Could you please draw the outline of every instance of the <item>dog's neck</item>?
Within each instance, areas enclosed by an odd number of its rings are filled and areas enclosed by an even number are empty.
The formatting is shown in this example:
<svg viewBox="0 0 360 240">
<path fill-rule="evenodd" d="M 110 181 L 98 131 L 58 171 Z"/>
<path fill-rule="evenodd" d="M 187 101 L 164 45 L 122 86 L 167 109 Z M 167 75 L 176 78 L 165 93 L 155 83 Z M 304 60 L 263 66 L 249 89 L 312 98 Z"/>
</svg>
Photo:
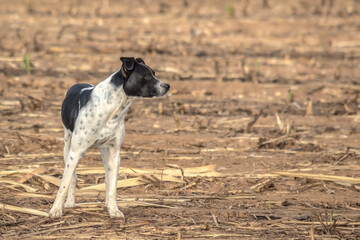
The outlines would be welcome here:
<svg viewBox="0 0 360 240">
<path fill-rule="evenodd" d="M 119 88 L 119 87 L 123 86 L 124 82 L 125 84 L 126 77 L 125 73 L 124 73 L 122 68 L 121 68 L 110 76 L 111 79 L 110 80 L 111 84 L 113 84 L 115 88 Z"/>
<path fill-rule="evenodd" d="M 133 101 L 136 97 L 128 96 L 125 92 L 123 87 L 125 81 L 122 70 L 120 69 L 112 74 L 109 78 L 110 85 L 109 83 L 108 86 L 113 86 L 108 89 L 108 93 L 112 92 L 111 93 L 111 95 L 113 95 L 115 103 L 116 102 L 118 103 L 113 106 L 117 106 L 113 110 L 114 114 L 118 114 L 120 113 L 125 114 L 128 109 Z"/>
</svg>

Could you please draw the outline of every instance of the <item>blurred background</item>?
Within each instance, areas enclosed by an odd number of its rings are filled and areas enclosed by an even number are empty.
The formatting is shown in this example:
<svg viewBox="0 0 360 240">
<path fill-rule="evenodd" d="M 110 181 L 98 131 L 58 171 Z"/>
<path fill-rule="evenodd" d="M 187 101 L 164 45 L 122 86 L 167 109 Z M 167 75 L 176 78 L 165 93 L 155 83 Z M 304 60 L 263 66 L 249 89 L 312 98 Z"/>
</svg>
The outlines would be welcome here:
<svg viewBox="0 0 360 240">
<path fill-rule="evenodd" d="M 67 1 L 16 0 L 12 1 L 1 1 L 1 67 L 3 75 L 9 76 L 25 74 L 19 62 L 29 53 L 32 74 L 62 78 L 70 75 L 78 80 L 94 77 L 101 77 L 119 67 L 119 56 L 140 56 L 146 59 L 161 75 L 170 80 L 212 80 L 251 81 L 263 83 L 283 83 L 292 84 L 319 81 L 349 83 L 358 82 L 359 32 L 358 20 L 360 5 L 359 1 L 353 0 L 281 1 L 262 0 L 216 1 L 148 1 L 144 0 L 134 1 Z"/>
</svg>

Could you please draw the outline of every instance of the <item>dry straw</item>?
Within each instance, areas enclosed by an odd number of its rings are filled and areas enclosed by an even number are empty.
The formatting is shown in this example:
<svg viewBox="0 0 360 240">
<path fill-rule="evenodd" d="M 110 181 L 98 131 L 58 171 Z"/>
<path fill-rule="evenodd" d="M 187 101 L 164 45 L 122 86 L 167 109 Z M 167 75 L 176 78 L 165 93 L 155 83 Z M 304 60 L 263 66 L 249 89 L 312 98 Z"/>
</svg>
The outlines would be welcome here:
<svg viewBox="0 0 360 240">
<path fill-rule="evenodd" d="M 329 181 L 336 182 L 340 182 L 354 184 L 360 184 L 360 178 L 347 177 L 339 176 L 326 175 L 320 174 L 300 173 L 286 172 L 278 171 L 273 173 L 282 176 L 287 176 L 301 178 L 306 178 L 318 180 Z"/>
<path fill-rule="evenodd" d="M 49 215 L 48 213 L 33 209 L 21 207 L 14 206 L 12 205 L 4 204 L 0 203 L 0 208 L 4 211 L 6 210 L 10 211 L 14 211 L 18 212 L 25 213 L 33 215 L 41 216 L 45 217 L 49 217 Z"/>
</svg>

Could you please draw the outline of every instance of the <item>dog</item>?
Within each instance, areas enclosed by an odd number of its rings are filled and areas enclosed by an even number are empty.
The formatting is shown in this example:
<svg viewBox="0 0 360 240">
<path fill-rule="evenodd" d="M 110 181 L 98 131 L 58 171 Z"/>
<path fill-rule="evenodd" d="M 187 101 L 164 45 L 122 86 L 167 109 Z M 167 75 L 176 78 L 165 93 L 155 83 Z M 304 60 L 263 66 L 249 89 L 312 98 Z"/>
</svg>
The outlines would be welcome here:
<svg viewBox="0 0 360 240">
<path fill-rule="evenodd" d="M 169 84 L 164 83 L 155 77 L 155 72 L 150 67 L 146 65 L 143 59 L 130 57 L 121 57 L 122 66 L 119 70 L 115 72 L 109 77 L 95 86 L 88 84 L 76 84 L 69 89 L 62 104 L 61 112 L 61 116 L 64 127 L 64 149 L 63 154 L 65 167 L 60 187 L 58 191 L 53 205 L 49 213 L 50 218 L 61 217 L 63 207 L 75 207 L 76 173 L 76 167 L 80 159 L 89 148 L 99 148 L 105 169 L 106 198 L 105 205 L 111 217 L 119 217 L 124 218 L 124 214 L 119 209 L 117 203 L 117 177 L 120 164 L 120 149 L 125 133 L 125 128 L 124 121 L 126 113 L 134 99 L 142 97 L 146 98 L 159 97 L 166 95 L 170 88 Z"/>
</svg>

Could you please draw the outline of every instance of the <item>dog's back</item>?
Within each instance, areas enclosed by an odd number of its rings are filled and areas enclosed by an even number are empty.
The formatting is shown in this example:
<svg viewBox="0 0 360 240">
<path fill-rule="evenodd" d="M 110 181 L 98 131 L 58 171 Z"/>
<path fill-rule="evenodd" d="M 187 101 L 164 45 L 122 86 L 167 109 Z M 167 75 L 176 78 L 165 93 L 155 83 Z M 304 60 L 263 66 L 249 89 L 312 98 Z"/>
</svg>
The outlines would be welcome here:
<svg viewBox="0 0 360 240">
<path fill-rule="evenodd" d="M 92 91 L 94 88 L 94 86 L 90 84 L 75 84 L 75 85 L 71 87 L 68 91 L 64 100 L 62 104 L 61 113 L 62 121 L 65 127 L 71 131 L 71 133 L 74 129 L 75 123 L 79 113 L 80 109 L 85 106 L 90 99 Z"/>
</svg>

